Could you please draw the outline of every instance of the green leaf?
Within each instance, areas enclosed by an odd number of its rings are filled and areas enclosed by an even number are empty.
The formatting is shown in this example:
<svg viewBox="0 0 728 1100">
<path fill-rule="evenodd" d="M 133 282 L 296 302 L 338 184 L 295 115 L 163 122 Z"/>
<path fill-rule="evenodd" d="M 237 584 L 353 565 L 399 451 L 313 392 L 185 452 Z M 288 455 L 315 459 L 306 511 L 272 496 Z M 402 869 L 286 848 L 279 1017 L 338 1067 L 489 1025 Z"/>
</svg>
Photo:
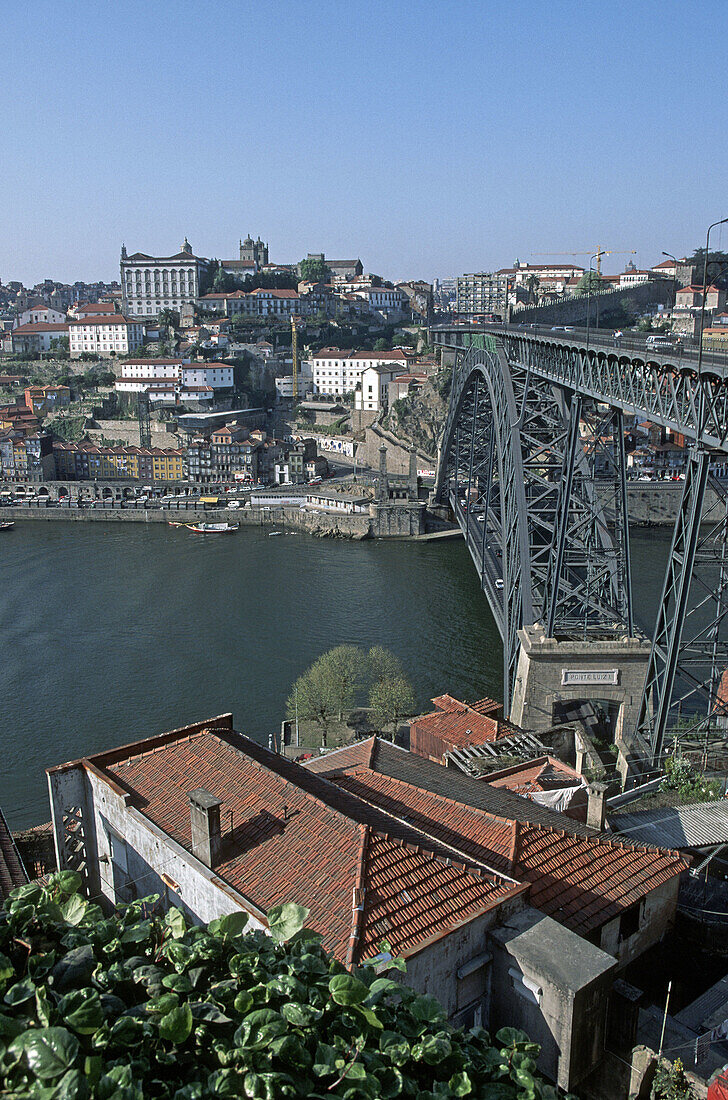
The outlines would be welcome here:
<svg viewBox="0 0 728 1100">
<path fill-rule="evenodd" d="M 363 982 L 349 974 L 337 974 L 329 980 L 329 988 L 332 998 L 337 1004 L 344 1005 L 361 1004 L 369 994 L 369 989 Z"/>
<path fill-rule="evenodd" d="M 191 1033 L 193 1022 L 193 1017 L 189 1005 L 185 1004 L 174 1009 L 161 1019 L 159 1023 L 159 1034 L 164 1038 L 178 1044 L 184 1043 Z"/>
<path fill-rule="evenodd" d="M 427 1035 L 422 1039 L 420 1044 L 424 1061 L 430 1065 L 436 1065 L 448 1058 L 452 1052 L 452 1045 L 447 1037 L 443 1034 L 436 1035 Z"/>
<path fill-rule="evenodd" d="M 304 926 L 311 911 L 294 903 L 289 902 L 273 908 L 267 913 L 270 934 L 277 942 L 285 943 L 298 933 Z"/>
<path fill-rule="evenodd" d="M 96 966 L 96 961 L 93 948 L 90 944 L 85 944 L 69 951 L 57 962 L 52 971 L 54 990 L 63 993 L 69 989 L 87 985 Z"/>
<path fill-rule="evenodd" d="M 219 919 L 219 926 L 220 934 L 224 936 L 235 936 L 243 932 L 249 923 L 249 917 L 244 911 L 237 911 L 226 915 Z"/>
<path fill-rule="evenodd" d="M 322 1011 L 310 1005 L 292 1002 L 282 1006 L 281 1013 L 286 1020 L 292 1025 L 298 1027 L 310 1027 L 322 1017 Z"/>
<path fill-rule="evenodd" d="M 84 919 L 88 908 L 88 903 L 78 894 L 73 894 L 70 898 L 61 905 L 61 913 L 68 924 L 77 925 Z"/>
<path fill-rule="evenodd" d="M 498 1043 L 505 1047 L 514 1047 L 523 1043 L 530 1044 L 530 1039 L 528 1035 L 521 1030 L 510 1027 L 504 1027 L 497 1032 L 495 1037 Z"/>
<path fill-rule="evenodd" d="M 35 996 L 36 986 L 31 980 L 25 980 L 16 983 L 9 988 L 5 994 L 4 999 L 5 1003 L 12 1006 L 23 1003 L 31 999 Z"/>
<path fill-rule="evenodd" d="M 414 1018 L 423 1022 L 432 1023 L 438 1022 L 445 1019 L 445 1013 L 437 998 L 427 995 L 417 997 L 412 1000 L 409 1006 L 409 1010 Z"/>
<path fill-rule="evenodd" d="M 189 1006 L 194 1019 L 216 1024 L 226 1024 L 232 1022 L 231 1018 L 225 1015 L 216 1005 L 209 1002 L 192 1002 Z"/>
<path fill-rule="evenodd" d="M 318 1042 L 313 1067 L 313 1073 L 317 1076 L 333 1075 L 338 1055 L 334 1047 L 324 1043 Z"/>
<path fill-rule="evenodd" d="M 93 989 L 88 988 L 80 990 L 75 990 L 60 999 L 58 1011 L 64 1023 L 80 1034 L 92 1034 L 102 1025 L 104 1018 L 104 1014 L 99 993 Z"/>
<path fill-rule="evenodd" d="M 254 1004 L 254 1000 L 251 994 L 247 990 L 243 990 L 235 996 L 234 1004 L 234 1008 L 240 1015 L 244 1015 L 248 1013 Z"/>
<path fill-rule="evenodd" d="M 64 870 L 53 874 L 49 877 L 48 884 L 52 891 L 56 889 L 67 895 L 71 895 L 80 891 L 83 881 L 82 876 L 77 872 L 69 870 Z"/>
<path fill-rule="evenodd" d="M 361 1005 L 356 1005 L 355 1007 L 357 1012 L 364 1016 L 369 1025 L 380 1030 L 383 1028 L 383 1024 L 380 1019 L 372 1009 Z"/>
<path fill-rule="evenodd" d="M 184 915 L 181 910 L 175 907 L 171 907 L 166 914 L 164 921 L 164 925 L 169 931 L 173 939 L 178 940 L 183 938 L 187 930 L 187 925 Z"/>
<path fill-rule="evenodd" d="M 66 1029 L 61 1027 L 52 1027 L 27 1033 L 22 1037 L 25 1056 L 30 1070 L 43 1081 L 61 1076 L 72 1064 L 79 1050 L 79 1040 Z"/>
<path fill-rule="evenodd" d="M 401 1073 L 396 1067 L 387 1067 L 377 1073 L 378 1086 L 377 1095 L 382 1100 L 392 1100 L 402 1092 L 403 1086 L 403 1078 Z"/>
<path fill-rule="evenodd" d="M 0 953 L 0 980 L 6 980 L 14 976 L 15 971 L 11 960 L 5 955 Z"/>
<path fill-rule="evenodd" d="M 87 1100 L 89 1093 L 89 1086 L 83 1074 L 77 1068 L 66 1072 L 61 1079 L 56 1088 L 53 1094 L 54 1100 Z"/>
</svg>

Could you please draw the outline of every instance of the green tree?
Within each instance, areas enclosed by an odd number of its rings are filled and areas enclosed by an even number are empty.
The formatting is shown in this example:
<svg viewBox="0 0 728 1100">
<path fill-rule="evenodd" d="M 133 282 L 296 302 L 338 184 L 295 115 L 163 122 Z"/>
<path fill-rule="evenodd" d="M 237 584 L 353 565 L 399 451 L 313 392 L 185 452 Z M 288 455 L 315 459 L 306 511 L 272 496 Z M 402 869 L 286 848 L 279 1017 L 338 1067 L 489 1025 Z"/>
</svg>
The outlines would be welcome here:
<svg viewBox="0 0 728 1100">
<path fill-rule="evenodd" d="M 337 702 L 329 673 L 320 657 L 303 675 L 296 680 L 293 690 L 287 701 L 287 710 L 288 718 L 293 720 L 296 716 L 300 719 L 316 722 L 321 731 L 323 747 L 327 745 L 329 727 L 337 712 Z"/>
<path fill-rule="evenodd" d="M 387 648 L 378 645 L 370 648 L 368 653 L 369 679 L 372 685 L 382 680 L 404 677 L 404 670 L 398 657 Z"/>
<path fill-rule="evenodd" d="M 579 281 L 575 290 L 576 294 L 582 295 L 591 292 L 592 294 L 604 288 L 606 285 L 596 271 L 591 270 L 586 272 Z"/>
<path fill-rule="evenodd" d="M 56 358 L 61 358 L 68 357 L 70 346 L 69 337 L 59 337 L 50 340 L 50 349 Z"/>
<path fill-rule="evenodd" d="M 180 315 L 178 311 L 170 308 L 163 308 L 158 315 L 158 324 L 163 327 L 171 328 L 177 330 L 180 326 Z"/>
<path fill-rule="evenodd" d="M 308 258 L 301 261 L 300 266 L 300 270 L 301 280 L 311 282 L 325 282 L 329 274 L 329 269 L 324 261 L 314 258 Z"/>
<path fill-rule="evenodd" d="M 320 659 L 323 663 L 325 674 L 330 683 L 339 721 L 353 709 L 357 696 L 362 689 L 367 663 L 365 654 L 360 648 L 352 645 L 340 645 L 325 653 Z"/>
<path fill-rule="evenodd" d="M 158 894 L 138 900 L 107 916 L 80 895 L 81 875 L 64 870 L 44 884 L 30 883 L 10 893 L 0 923 L 0 994 L 3 998 L 0 1088 L 4 1096 L 88 1100 L 152 1097 L 156 1100 L 213 1100 L 225 1097 L 361 1100 L 394 1097 L 495 1097 L 500 1100 L 557 1100 L 557 1089 L 545 1083 L 535 1068 L 540 1049 L 524 1033 L 506 1026 L 492 1040 L 481 1027 L 464 1031 L 450 1027 L 441 1004 L 366 965 L 352 973 L 323 949 L 320 935 L 304 927 L 310 911 L 291 902 L 270 909 L 265 920 L 269 931 L 248 928 L 248 915 L 239 909 L 202 926 L 190 925 L 180 908 L 162 909 Z"/>
<path fill-rule="evenodd" d="M 373 349 L 375 351 L 383 351 L 390 350 L 390 341 L 384 338 L 381 338 L 375 341 Z"/>
<path fill-rule="evenodd" d="M 413 690 L 408 680 L 402 676 L 384 678 L 373 685 L 369 695 L 370 717 L 379 731 L 386 731 L 390 726 L 393 739 L 399 723 L 404 716 L 411 715 L 415 710 L 415 702 Z"/>
</svg>

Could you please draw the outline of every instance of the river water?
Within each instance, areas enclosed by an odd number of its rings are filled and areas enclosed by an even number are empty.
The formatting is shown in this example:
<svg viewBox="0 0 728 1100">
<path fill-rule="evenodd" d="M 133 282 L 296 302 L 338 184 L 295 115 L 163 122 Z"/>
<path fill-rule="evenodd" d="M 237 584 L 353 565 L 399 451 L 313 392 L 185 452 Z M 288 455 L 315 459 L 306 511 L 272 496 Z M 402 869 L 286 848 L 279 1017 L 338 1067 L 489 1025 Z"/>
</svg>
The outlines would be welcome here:
<svg viewBox="0 0 728 1100">
<path fill-rule="evenodd" d="M 45 523 L 29 521 L 0 536 L 0 804 L 12 829 L 35 824 L 50 817 L 44 768 L 231 710 L 238 730 L 263 743 L 279 728 L 292 682 L 322 651 L 346 641 L 365 647 L 380 643 L 398 654 L 414 686 L 418 705 L 427 710 L 431 696 L 446 692 L 472 700 L 488 695 L 501 698 L 501 643 L 463 541 L 345 541 L 316 539 L 300 533 L 270 537 L 266 529 L 244 528 L 230 537 L 202 536 L 160 525 Z M 638 624 L 651 630 L 668 546 L 667 535 L 648 532 L 632 537 Z"/>
</svg>

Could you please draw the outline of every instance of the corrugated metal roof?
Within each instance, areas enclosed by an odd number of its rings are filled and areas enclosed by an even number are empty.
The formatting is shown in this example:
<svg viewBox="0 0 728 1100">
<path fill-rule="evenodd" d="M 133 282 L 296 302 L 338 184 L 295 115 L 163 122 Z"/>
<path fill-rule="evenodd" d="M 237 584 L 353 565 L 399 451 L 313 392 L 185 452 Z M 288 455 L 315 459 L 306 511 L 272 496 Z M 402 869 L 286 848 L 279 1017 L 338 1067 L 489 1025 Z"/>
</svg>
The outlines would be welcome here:
<svg viewBox="0 0 728 1100">
<path fill-rule="evenodd" d="M 701 848 L 728 842 L 728 799 L 722 799 L 718 801 L 612 815 L 609 822 L 612 828 L 633 840 L 661 847 L 678 848 Z"/>
<path fill-rule="evenodd" d="M 679 1012 L 675 1018 L 680 1022 L 698 1033 L 704 1030 L 709 1021 L 717 1014 L 720 1018 L 719 1023 L 728 1017 L 728 976 L 721 979 L 694 1001 Z"/>
</svg>

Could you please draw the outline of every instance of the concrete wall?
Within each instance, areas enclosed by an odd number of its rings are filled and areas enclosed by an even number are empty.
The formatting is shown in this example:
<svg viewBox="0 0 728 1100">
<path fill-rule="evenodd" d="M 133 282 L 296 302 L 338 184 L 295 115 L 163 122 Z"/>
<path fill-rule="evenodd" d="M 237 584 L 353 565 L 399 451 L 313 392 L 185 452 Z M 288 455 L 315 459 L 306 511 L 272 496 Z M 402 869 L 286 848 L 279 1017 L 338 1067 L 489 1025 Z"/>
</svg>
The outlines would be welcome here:
<svg viewBox="0 0 728 1100">
<path fill-rule="evenodd" d="M 449 1019 L 459 1026 L 461 1017 L 479 1015 L 473 1021 L 487 1028 L 489 1024 L 492 998 L 499 993 L 491 987 L 491 949 L 488 936 L 489 931 L 523 907 L 525 894 L 520 894 L 494 909 L 481 915 L 433 941 L 413 954 L 406 956 L 407 971 L 402 980 L 420 993 L 435 996 L 445 1008 Z M 458 970 L 465 968 L 472 971 L 458 979 Z"/>
<path fill-rule="evenodd" d="M 129 898 L 119 894 L 111 858 L 110 834 L 114 834 L 123 841 L 126 850 L 127 874 L 136 898 L 158 893 L 168 905 L 179 906 L 195 923 L 206 922 L 225 914 L 242 910 L 248 913 L 254 928 L 266 928 L 263 914 L 180 845 L 175 842 L 138 810 L 129 804 L 129 797 L 117 784 L 109 782 L 101 773 L 80 763 L 54 771 L 48 776 L 60 869 L 68 866 L 62 826 L 63 816 L 69 807 L 83 802 L 87 833 L 87 885 L 90 896 L 102 895 L 110 907 Z"/>
<path fill-rule="evenodd" d="M 620 920 L 619 916 L 602 927 L 600 945 L 603 950 L 617 959 L 621 968 L 627 965 L 656 943 L 660 941 L 672 925 L 675 919 L 680 880 L 676 877 L 654 890 L 644 898 L 640 905 L 640 921 L 639 930 L 627 939 L 619 939 Z"/>
</svg>

